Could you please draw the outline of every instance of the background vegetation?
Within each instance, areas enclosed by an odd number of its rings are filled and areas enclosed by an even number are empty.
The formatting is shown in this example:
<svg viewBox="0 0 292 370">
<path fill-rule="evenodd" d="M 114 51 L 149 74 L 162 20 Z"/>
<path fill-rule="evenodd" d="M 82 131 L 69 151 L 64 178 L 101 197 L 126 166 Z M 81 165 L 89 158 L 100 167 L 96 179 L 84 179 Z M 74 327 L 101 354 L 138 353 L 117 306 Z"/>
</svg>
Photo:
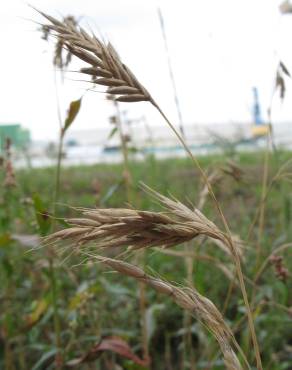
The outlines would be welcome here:
<svg viewBox="0 0 292 370">
<path fill-rule="evenodd" d="M 1 203 L 0 260 L 1 340 L 0 367 L 7 369 L 42 369 L 69 366 L 73 359 L 85 359 L 77 368 L 86 369 L 142 369 L 148 367 L 138 360 L 143 357 L 141 339 L 141 317 L 139 311 L 139 290 L 136 282 L 107 271 L 100 265 L 74 256 L 64 262 L 66 256 L 57 256 L 56 250 L 45 248 L 29 251 L 40 245 L 39 236 L 46 235 L 55 223 L 55 228 L 64 227 L 64 221 L 49 217 L 54 211 L 53 201 L 55 168 L 18 170 L 15 177 L 16 186 L 6 186 L 7 168 L 1 170 Z M 289 248 L 291 237 L 290 152 L 270 153 L 267 183 L 268 194 L 263 198 L 263 171 L 266 153 L 235 154 L 232 163 L 227 155 L 201 157 L 201 164 L 211 172 L 215 169 L 221 174 L 213 186 L 232 230 L 246 242 L 244 254 L 244 270 L 262 357 L 264 369 L 291 369 L 291 275 L 287 271 L 281 275 L 280 263 L 283 269 L 291 269 L 292 260 Z M 183 311 L 168 299 L 146 288 L 146 319 L 147 337 L 152 369 L 220 369 L 224 368 L 215 342 L 205 329 L 193 319 L 187 319 Z M 228 257 L 210 241 L 192 241 L 187 249 L 193 253 L 191 261 L 193 272 L 191 281 L 200 293 L 209 297 L 221 311 L 232 328 L 243 351 L 253 360 L 253 354 L 241 294 L 232 276 L 232 264 Z M 57 217 L 76 216 L 76 212 L 67 206 L 95 207 L 125 207 L 127 202 L 123 176 L 123 165 L 96 165 L 63 168 L 60 183 L 59 202 L 57 206 Z M 198 203 L 203 186 L 189 159 L 175 159 L 156 161 L 154 157 L 147 157 L 143 163 L 130 161 L 129 168 L 132 174 L 131 193 L 133 206 L 146 210 L 161 209 L 138 188 L 141 180 L 163 194 L 171 194 L 191 207 Z M 151 250 L 147 251 L 144 261 L 145 269 L 176 283 L 186 284 L 187 278 L 184 249 L 178 247 L 170 250 L 178 255 L 168 255 Z M 97 349 L 96 344 L 114 338 L 130 345 L 119 354 L 111 343 L 109 350 Z M 220 226 L 220 221 L 211 207 L 211 201 L 207 200 L 203 212 Z M 275 251 L 284 258 L 277 261 L 269 256 Z M 257 281 L 253 282 L 263 263 L 267 263 Z M 261 246 L 260 259 L 256 258 L 257 242 Z M 264 205 L 263 219 L 259 230 L 260 211 Z M 107 255 L 116 256 L 121 252 L 115 250 Z M 62 349 L 60 356 L 56 357 L 59 345 Z M 91 350 L 92 356 L 84 357 Z"/>
</svg>

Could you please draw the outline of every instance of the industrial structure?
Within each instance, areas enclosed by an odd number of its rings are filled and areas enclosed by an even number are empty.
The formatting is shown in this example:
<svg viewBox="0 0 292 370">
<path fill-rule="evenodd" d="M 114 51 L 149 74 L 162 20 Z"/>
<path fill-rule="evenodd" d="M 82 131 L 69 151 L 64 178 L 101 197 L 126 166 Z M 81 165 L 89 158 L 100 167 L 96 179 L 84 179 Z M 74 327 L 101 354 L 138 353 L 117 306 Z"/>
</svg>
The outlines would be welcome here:
<svg viewBox="0 0 292 370">
<path fill-rule="evenodd" d="M 1 124 L 0 122 L 0 143 L 1 151 L 3 148 L 6 140 L 8 137 L 11 141 L 12 146 L 18 149 L 22 149 L 27 147 L 31 141 L 30 132 L 28 129 L 23 128 L 20 124 L 16 123 L 12 124 Z"/>
</svg>

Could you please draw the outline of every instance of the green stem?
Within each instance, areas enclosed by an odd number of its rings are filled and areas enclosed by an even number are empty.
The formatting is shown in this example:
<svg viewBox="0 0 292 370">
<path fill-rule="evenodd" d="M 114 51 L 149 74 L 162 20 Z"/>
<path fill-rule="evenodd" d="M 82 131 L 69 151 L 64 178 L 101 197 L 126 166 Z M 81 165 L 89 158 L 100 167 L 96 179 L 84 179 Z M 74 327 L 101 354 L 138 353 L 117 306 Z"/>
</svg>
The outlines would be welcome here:
<svg viewBox="0 0 292 370">
<path fill-rule="evenodd" d="M 118 102 L 114 101 L 115 106 L 116 110 L 117 121 L 117 125 L 120 137 L 121 144 L 122 148 L 123 161 L 124 169 L 124 174 L 123 174 L 125 185 L 127 198 L 127 202 L 131 203 L 131 183 L 132 179 L 131 178 L 131 174 L 129 168 L 128 149 L 125 137 L 123 130 L 121 115 L 118 104 Z"/>
<path fill-rule="evenodd" d="M 261 252 L 261 245 L 264 226 L 265 218 L 265 207 L 266 203 L 265 201 L 267 189 L 268 178 L 269 158 L 270 137 L 269 133 L 267 137 L 266 148 L 264 158 L 263 172 L 262 185 L 262 190 L 260 203 L 259 220 L 258 236 L 257 240 L 256 251 L 256 271 L 258 267 L 260 262 Z"/>
<path fill-rule="evenodd" d="M 54 330 L 56 338 L 55 339 L 56 343 L 56 347 L 57 347 L 59 351 L 56 357 L 56 366 L 59 370 L 63 367 L 61 365 L 62 361 L 61 350 L 62 346 L 61 341 L 61 331 L 59 314 L 58 309 L 58 293 L 56 277 L 55 270 L 54 262 L 52 257 L 50 257 L 49 260 L 49 268 L 51 283 L 51 290 L 52 296 L 53 310 Z"/>
<path fill-rule="evenodd" d="M 60 189 L 61 169 L 62 158 L 63 146 L 64 135 L 63 134 L 62 129 L 61 129 L 59 141 L 58 146 L 57 160 L 56 173 L 55 187 L 54 200 L 54 206 L 53 213 L 55 217 L 56 215 L 56 211 L 57 203 L 59 199 Z"/>
<path fill-rule="evenodd" d="M 58 352 L 55 359 L 57 368 L 60 369 L 62 368 L 62 349 L 61 332 L 60 319 L 58 307 L 58 295 L 59 295 L 56 277 L 56 268 L 54 264 L 53 256 L 49 256 L 49 260 L 51 285 L 51 289 L 53 305 L 53 318 L 54 322 L 55 342 Z M 53 204 L 53 216 L 55 217 L 56 213 L 57 203 L 59 199 L 60 190 L 61 168 L 62 161 L 63 141 L 64 137 L 63 132 L 61 127 L 58 146 L 57 161 L 56 171 L 55 188 Z M 52 223 L 53 230 L 55 226 L 55 219 L 54 217 Z"/>
</svg>

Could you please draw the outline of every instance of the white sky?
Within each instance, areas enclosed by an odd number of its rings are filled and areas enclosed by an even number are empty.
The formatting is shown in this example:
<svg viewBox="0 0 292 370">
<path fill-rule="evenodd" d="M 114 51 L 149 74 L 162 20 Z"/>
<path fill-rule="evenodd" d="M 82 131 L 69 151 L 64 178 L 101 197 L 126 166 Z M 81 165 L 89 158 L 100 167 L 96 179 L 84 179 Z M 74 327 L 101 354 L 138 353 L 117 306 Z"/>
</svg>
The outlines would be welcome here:
<svg viewBox="0 0 292 370">
<path fill-rule="evenodd" d="M 56 17 L 69 14 L 82 17 L 83 26 L 88 25 L 113 43 L 124 61 L 161 105 L 169 117 L 176 123 L 177 118 L 157 12 L 157 4 L 162 9 L 183 118 L 186 123 L 209 123 L 251 121 L 252 87 L 258 86 L 263 116 L 266 117 L 266 111 L 270 103 L 276 68 L 280 58 L 292 72 L 292 15 L 281 16 L 278 7 L 280 0 L 182 0 L 178 1 L 160 0 L 108 0 L 104 1 L 84 0 L 31 0 L 32 5 Z M 0 122 L 18 122 L 31 130 L 34 139 L 50 139 L 56 137 L 58 129 L 54 75 L 52 64 L 52 46 L 40 39 L 40 34 L 34 30 L 38 27 L 31 21 L 42 21 L 41 17 L 22 0 L 10 0 L 1 2 L 0 13 L 0 43 L 1 47 L 0 90 Z M 74 123 L 74 129 L 83 129 L 105 126 L 112 109 L 102 93 L 88 92 L 85 97 L 80 114 Z M 71 80 L 81 78 L 78 74 L 67 74 L 64 84 L 59 84 L 59 92 L 63 117 L 71 100 L 79 98 L 85 90 L 86 84 Z M 288 79 L 286 100 L 282 105 L 275 98 L 273 116 L 275 121 L 292 120 L 292 83 Z M 146 114 L 151 125 L 162 125 L 162 119 L 148 103 L 124 104 L 131 117 Z"/>
</svg>

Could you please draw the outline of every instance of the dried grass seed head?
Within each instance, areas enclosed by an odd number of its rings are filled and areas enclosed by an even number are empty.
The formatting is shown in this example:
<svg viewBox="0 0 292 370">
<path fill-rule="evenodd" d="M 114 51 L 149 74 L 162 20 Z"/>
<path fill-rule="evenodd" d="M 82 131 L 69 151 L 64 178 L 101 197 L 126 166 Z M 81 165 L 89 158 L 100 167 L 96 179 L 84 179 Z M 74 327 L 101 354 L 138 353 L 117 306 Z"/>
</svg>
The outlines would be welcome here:
<svg viewBox="0 0 292 370">
<path fill-rule="evenodd" d="M 106 93 L 114 96 L 116 101 L 127 102 L 152 101 L 151 96 L 126 65 L 121 60 L 113 45 L 103 42 L 94 35 L 90 35 L 82 28 L 74 23 L 74 25 L 66 21 L 66 17 L 62 22 L 40 11 L 37 11 L 51 23 L 42 26 L 46 35 L 48 31 L 56 35 L 58 48 L 64 49 L 89 65 L 80 69 L 80 73 L 90 75 L 94 84 L 107 86 Z"/>
<path fill-rule="evenodd" d="M 98 247 L 108 247 L 127 246 L 133 249 L 138 249 L 152 247 L 161 247 L 168 248 L 185 242 L 193 239 L 200 235 L 205 235 L 211 238 L 225 241 L 225 235 L 208 219 L 197 209 L 193 211 L 178 201 L 171 199 L 160 194 L 145 186 L 144 189 L 163 205 L 165 209 L 165 213 L 159 212 L 142 211 L 129 209 L 93 209 L 79 208 L 78 210 L 82 213 L 82 217 L 78 218 L 68 219 L 66 221 L 71 227 L 53 234 L 46 239 L 47 241 L 58 240 L 65 240 L 69 239 L 79 245 L 84 245 L 91 243 Z"/>
</svg>

